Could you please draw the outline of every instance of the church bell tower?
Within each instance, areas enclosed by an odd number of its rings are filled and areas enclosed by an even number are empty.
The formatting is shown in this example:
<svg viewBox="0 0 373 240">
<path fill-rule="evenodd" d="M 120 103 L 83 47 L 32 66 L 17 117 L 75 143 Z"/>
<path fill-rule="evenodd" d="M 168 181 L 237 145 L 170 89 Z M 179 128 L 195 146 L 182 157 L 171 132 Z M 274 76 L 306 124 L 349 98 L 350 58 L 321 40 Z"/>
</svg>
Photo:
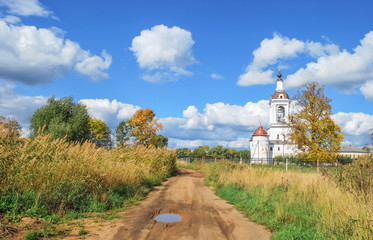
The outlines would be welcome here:
<svg viewBox="0 0 373 240">
<path fill-rule="evenodd" d="M 269 141 L 286 141 L 286 136 L 289 132 L 289 128 L 287 125 L 290 106 L 290 100 L 288 95 L 285 91 L 283 85 L 282 74 L 279 72 L 277 76 L 278 77 L 276 83 L 277 84 L 275 93 L 271 97 L 269 105 L 270 105 L 270 117 L 269 130 L 268 128 L 269 134 Z"/>
</svg>

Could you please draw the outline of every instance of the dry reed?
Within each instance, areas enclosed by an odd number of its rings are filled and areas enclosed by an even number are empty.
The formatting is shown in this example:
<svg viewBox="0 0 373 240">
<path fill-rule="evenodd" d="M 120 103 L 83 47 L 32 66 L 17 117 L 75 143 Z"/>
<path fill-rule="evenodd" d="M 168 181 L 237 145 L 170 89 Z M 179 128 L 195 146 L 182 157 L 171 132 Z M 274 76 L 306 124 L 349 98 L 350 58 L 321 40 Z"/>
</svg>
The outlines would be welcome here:
<svg viewBox="0 0 373 240">
<path fill-rule="evenodd" d="M 265 198 L 272 193 L 273 189 L 280 188 L 284 189 L 285 196 L 278 199 L 279 202 L 275 211 L 279 216 L 289 209 L 281 209 L 282 205 L 300 204 L 307 207 L 311 202 L 321 214 L 321 221 L 314 223 L 320 231 L 325 232 L 330 239 L 371 239 L 373 231 L 372 230 L 373 210 L 372 199 L 366 202 L 367 197 L 362 194 L 356 194 L 342 187 L 338 186 L 334 180 L 317 173 L 305 173 L 290 171 L 289 172 L 268 168 L 254 168 L 247 165 L 244 166 L 227 162 L 220 162 L 210 169 L 208 175 L 214 176 L 216 182 L 225 186 L 233 186 L 247 190 L 256 189 L 260 188 Z M 373 196 L 372 187 L 366 194 Z M 372 179 L 372 175 L 366 177 Z"/>
<path fill-rule="evenodd" d="M 44 208 L 50 213 L 57 212 L 61 213 L 71 210 L 86 211 L 92 202 L 101 202 L 105 204 L 109 202 L 111 197 L 116 194 L 129 196 L 142 187 L 150 187 L 157 184 L 175 171 L 176 154 L 173 150 L 149 148 L 138 146 L 110 150 L 103 148 L 98 148 L 91 142 L 79 143 L 68 143 L 63 139 L 52 140 L 49 136 L 40 136 L 24 143 L 18 142 L 10 144 L 4 136 L 0 136 L 0 196 L 4 203 L 8 196 L 13 196 L 12 203 L 20 201 L 20 196 L 25 194 L 32 195 L 28 201 L 33 201 L 29 207 Z M 19 208 L 18 213 L 23 211 Z M 0 135 L 4 132 L 0 130 Z M 2 210 L 6 212 L 6 207 Z"/>
</svg>

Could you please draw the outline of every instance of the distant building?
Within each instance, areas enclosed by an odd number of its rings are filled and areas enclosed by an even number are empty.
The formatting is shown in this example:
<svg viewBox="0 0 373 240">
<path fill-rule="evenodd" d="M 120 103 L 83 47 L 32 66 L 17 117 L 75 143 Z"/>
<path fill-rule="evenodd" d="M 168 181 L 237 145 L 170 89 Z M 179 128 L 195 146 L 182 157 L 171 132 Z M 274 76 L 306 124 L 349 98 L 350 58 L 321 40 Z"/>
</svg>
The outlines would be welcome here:
<svg viewBox="0 0 373 240">
<path fill-rule="evenodd" d="M 369 156 L 370 154 L 370 152 L 363 150 L 363 149 L 351 146 L 341 146 L 341 148 L 337 155 L 341 156 L 350 157 L 352 159 L 356 159 L 362 156 Z"/>
<path fill-rule="evenodd" d="M 297 154 L 299 151 L 296 146 L 290 143 L 287 138 L 290 129 L 288 125 L 287 126 L 288 115 L 290 111 L 290 100 L 288 94 L 284 91 L 282 76 L 280 72 L 278 74 L 277 84 L 275 93 L 271 96 L 270 103 L 270 122 L 268 130 L 266 130 L 260 125 L 254 132 L 250 140 L 251 158 L 251 163 L 272 164 L 274 158 L 277 156 L 288 156 Z"/>
</svg>

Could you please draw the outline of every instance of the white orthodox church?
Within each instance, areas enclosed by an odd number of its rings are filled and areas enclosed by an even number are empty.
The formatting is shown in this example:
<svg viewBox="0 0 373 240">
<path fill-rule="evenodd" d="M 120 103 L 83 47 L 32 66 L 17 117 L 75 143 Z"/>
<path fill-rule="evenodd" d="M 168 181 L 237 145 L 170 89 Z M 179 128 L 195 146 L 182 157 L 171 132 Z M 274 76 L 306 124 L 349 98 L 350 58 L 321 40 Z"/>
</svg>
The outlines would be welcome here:
<svg viewBox="0 0 373 240">
<path fill-rule="evenodd" d="M 260 125 L 254 132 L 250 140 L 251 158 L 251 163 L 272 164 L 273 160 L 276 156 L 287 156 L 296 154 L 298 151 L 295 145 L 291 144 L 287 140 L 287 136 L 289 132 L 289 127 L 287 126 L 288 116 L 290 109 L 290 100 L 288 94 L 284 91 L 282 76 L 279 71 L 278 75 L 276 91 L 271 97 L 269 104 L 270 106 L 270 121 L 268 130 L 266 130 Z"/>
</svg>

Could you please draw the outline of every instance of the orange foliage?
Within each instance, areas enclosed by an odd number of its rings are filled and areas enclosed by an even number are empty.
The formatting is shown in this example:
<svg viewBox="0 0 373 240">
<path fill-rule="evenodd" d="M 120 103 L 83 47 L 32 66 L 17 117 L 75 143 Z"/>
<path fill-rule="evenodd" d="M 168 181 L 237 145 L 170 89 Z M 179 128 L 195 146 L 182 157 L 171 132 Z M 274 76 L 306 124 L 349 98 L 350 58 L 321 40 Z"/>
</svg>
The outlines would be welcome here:
<svg viewBox="0 0 373 240">
<path fill-rule="evenodd" d="M 140 144 L 146 146 L 156 146 L 157 142 L 157 136 L 156 131 L 162 129 L 162 124 L 158 122 L 159 118 L 155 118 L 155 114 L 152 110 L 147 108 L 148 109 L 141 109 L 136 112 L 131 119 L 127 120 L 126 122 L 128 126 L 130 136 L 133 137 L 135 144 Z"/>
</svg>

